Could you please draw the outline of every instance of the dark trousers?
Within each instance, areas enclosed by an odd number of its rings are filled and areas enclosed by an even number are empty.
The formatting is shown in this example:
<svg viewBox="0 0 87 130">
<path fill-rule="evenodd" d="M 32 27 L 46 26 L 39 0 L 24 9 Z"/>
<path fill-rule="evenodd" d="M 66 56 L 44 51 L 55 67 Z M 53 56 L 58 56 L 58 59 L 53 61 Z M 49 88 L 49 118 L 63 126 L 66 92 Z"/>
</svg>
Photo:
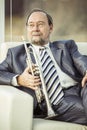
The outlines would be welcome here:
<svg viewBox="0 0 87 130">
<path fill-rule="evenodd" d="M 80 124 L 87 125 L 87 84 L 83 89 L 80 85 L 76 85 L 76 86 L 71 87 L 67 89 L 62 90 L 64 91 L 64 97 L 63 99 L 58 105 L 54 106 L 53 107 L 54 110 L 57 115 L 57 116 L 52 118 L 52 120 L 55 120 L 69 122 L 76 123 Z M 46 104 L 44 101 L 41 105 L 41 107 L 38 106 L 37 103 L 35 94 L 33 90 L 26 88 L 22 87 L 24 88 L 20 87 L 22 88 L 22 91 L 24 91 L 28 93 L 33 96 L 34 100 L 34 117 L 43 118 L 45 118 L 47 116 L 46 111 L 47 113 Z"/>
<path fill-rule="evenodd" d="M 84 88 L 81 88 L 81 86 L 73 86 L 73 87 L 66 89 L 64 89 L 64 97 L 62 101 L 61 101 L 59 105 L 53 106 L 53 108 L 58 115 L 59 116 L 54 117 L 53 120 L 58 120 L 63 121 L 76 123 L 80 124 L 87 125 L 87 89 L 86 85 Z"/>
</svg>

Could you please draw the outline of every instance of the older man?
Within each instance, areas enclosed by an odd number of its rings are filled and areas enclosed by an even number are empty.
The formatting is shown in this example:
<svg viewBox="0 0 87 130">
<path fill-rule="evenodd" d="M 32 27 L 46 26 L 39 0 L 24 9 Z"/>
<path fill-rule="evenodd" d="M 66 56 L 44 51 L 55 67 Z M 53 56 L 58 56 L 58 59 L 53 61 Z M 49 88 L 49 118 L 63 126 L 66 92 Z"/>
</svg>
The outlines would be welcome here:
<svg viewBox="0 0 87 130">
<path fill-rule="evenodd" d="M 51 108 L 55 114 L 51 119 L 55 120 L 59 120 L 87 125 L 87 86 L 86 88 L 87 75 L 86 70 L 87 72 L 87 60 L 79 53 L 76 45 L 74 41 L 72 40 L 58 41 L 50 42 L 50 34 L 52 33 L 53 29 L 53 21 L 51 16 L 46 12 L 40 9 L 35 9 L 30 12 L 30 13 L 27 19 L 26 25 L 27 31 L 27 35 L 29 42 L 29 44 L 27 44 L 27 48 L 34 52 L 40 64 L 40 67 L 42 74 L 43 79 Z M 5 84 L 15 86 L 24 91 L 32 95 L 34 99 L 34 116 L 42 117 L 43 118 L 47 117 L 47 104 L 46 106 L 47 101 L 45 102 L 46 97 L 39 102 L 36 94 L 37 90 L 41 89 L 40 93 L 41 92 L 44 96 L 43 84 L 40 76 L 36 74 L 32 74 L 30 66 L 27 67 L 26 58 L 27 57 L 24 45 L 21 45 L 14 48 L 9 49 L 7 55 L 6 59 L 0 64 L 0 84 Z M 31 53 L 31 57 L 33 62 L 32 67 L 34 72 L 35 70 L 35 58 L 34 58 Z"/>
</svg>

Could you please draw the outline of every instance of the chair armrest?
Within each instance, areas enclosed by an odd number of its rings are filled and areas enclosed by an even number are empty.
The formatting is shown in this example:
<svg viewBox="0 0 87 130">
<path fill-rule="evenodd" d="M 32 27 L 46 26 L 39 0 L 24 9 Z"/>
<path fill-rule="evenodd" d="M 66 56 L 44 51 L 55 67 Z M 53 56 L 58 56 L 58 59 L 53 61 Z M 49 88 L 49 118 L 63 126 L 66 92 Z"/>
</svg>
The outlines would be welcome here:
<svg viewBox="0 0 87 130">
<path fill-rule="evenodd" d="M 33 113 L 33 98 L 28 94 L 18 89 L 11 86 L 4 85 L 0 85 L 0 130 L 32 130 Z"/>
</svg>

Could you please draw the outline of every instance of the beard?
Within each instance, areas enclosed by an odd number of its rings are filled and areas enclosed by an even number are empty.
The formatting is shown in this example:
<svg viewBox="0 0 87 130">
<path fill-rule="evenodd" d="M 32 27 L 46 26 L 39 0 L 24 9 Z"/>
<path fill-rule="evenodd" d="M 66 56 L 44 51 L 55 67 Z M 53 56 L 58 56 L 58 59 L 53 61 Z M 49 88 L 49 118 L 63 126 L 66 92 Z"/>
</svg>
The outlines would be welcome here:
<svg viewBox="0 0 87 130">
<path fill-rule="evenodd" d="M 45 40 L 41 38 L 39 40 L 35 40 L 33 39 L 32 38 L 31 43 L 35 45 L 42 46 L 46 44 L 46 40 Z"/>
</svg>

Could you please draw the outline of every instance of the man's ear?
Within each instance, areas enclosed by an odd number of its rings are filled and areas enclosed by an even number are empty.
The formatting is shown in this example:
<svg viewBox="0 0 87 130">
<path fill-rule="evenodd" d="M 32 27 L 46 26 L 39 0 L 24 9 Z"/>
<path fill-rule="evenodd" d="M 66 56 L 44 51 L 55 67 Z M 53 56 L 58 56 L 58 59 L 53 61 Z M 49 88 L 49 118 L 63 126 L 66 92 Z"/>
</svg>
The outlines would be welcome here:
<svg viewBox="0 0 87 130">
<path fill-rule="evenodd" d="M 50 34 L 53 30 L 53 25 L 51 23 L 50 28 Z"/>
</svg>

